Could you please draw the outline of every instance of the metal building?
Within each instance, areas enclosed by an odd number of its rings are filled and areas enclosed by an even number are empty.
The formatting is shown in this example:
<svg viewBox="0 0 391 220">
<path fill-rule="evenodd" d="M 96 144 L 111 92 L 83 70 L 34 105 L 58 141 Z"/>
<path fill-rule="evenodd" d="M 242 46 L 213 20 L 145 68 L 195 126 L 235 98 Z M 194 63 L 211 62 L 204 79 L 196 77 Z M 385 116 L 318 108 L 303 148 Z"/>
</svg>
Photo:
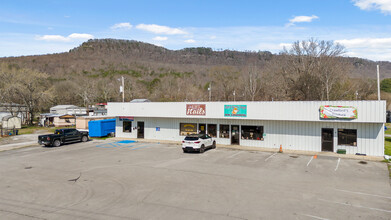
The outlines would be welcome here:
<svg viewBox="0 0 391 220">
<path fill-rule="evenodd" d="M 255 147 L 274 148 L 278 149 L 281 144 L 284 149 L 311 151 L 329 151 L 336 152 L 340 149 L 345 149 L 347 154 L 353 154 L 357 153 L 376 156 L 384 156 L 384 124 L 386 120 L 386 101 L 289 101 L 285 102 L 157 102 L 135 103 L 108 103 L 108 116 L 116 116 L 116 137 L 163 140 L 182 141 L 186 134 L 195 133 L 206 133 L 216 138 L 217 144 L 251 146 Z"/>
</svg>

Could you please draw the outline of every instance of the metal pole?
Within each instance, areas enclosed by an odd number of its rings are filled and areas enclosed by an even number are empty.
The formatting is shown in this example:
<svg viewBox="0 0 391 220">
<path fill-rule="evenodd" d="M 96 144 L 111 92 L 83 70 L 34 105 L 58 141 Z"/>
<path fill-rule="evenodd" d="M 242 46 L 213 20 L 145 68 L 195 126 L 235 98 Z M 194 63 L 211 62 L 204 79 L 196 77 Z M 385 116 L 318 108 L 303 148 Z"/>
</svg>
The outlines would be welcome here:
<svg viewBox="0 0 391 220">
<path fill-rule="evenodd" d="M 212 85 L 212 83 L 211 81 L 208 89 L 209 91 L 209 101 L 211 101 L 211 91 L 212 87 L 211 89 Z"/>
<path fill-rule="evenodd" d="M 124 102 L 124 90 L 125 92 L 124 87 L 124 78 L 122 75 L 122 102 Z"/>
<path fill-rule="evenodd" d="M 377 65 L 377 77 L 378 91 L 378 99 L 380 102 L 380 85 L 379 70 L 379 65 Z"/>
</svg>

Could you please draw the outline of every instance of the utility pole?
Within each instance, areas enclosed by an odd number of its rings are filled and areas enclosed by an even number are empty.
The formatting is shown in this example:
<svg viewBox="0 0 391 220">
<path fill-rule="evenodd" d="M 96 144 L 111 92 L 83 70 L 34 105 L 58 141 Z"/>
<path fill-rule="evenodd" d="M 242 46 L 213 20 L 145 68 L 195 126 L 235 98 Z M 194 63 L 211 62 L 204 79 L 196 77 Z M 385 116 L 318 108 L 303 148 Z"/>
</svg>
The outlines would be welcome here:
<svg viewBox="0 0 391 220">
<path fill-rule="evenodd" d="M 122 75 L 121 79 L 122 77 L 122 102 L 124 102 L 124 78 Z"/>
<path fill-rule="evenodd" d="M 380 84 L 379 69 L 379 65 L 377 65 L 377 77 L 378 91 L 378 99 L 380 102 Z"/>
<path fill-rule="evenodd" d="M 211 100 L 211 92 L 212 86 L 212 82 L 210 82 L 208 90 L 209 92 L 209 103 Z"/>
</svg>

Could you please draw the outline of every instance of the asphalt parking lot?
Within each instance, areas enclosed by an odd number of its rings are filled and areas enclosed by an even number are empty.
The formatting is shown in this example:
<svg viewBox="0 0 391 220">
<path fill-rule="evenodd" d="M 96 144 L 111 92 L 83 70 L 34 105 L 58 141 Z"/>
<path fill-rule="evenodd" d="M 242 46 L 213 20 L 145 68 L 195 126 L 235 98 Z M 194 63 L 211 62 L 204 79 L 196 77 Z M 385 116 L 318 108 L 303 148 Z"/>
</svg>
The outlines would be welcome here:
<svg viewBox="0 0 391 220">
<path fill-rule="evenodd" d="M 152 143 L 120 143 L 109 139 L 105 141 L 94 141 L 65 145 L 57 148 L 31 147 L 0 152 L 0 219 L 391 219 L 391 190 L 386 163 L 363 161 L 330 157 L 317 157 L 263 152 L 241 151 L 219 148 L 207 151 L 203 154 L 183 154 L 179 145 Z"/>
</svg>

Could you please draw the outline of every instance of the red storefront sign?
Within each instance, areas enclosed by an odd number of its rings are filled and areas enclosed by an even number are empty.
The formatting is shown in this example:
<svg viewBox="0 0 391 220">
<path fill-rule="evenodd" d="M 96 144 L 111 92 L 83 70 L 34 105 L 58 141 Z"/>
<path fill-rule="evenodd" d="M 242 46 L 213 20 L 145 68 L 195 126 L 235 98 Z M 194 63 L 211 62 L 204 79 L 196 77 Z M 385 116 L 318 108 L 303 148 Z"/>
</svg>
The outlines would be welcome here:
<svg viewBox="0 0 391 220">
<path fill-rule="evenodd" d="M 206 115 L 206 105 L 204 104 L 187 104 L 186 107 L 186 115 Z"/>
<path fill-rule="evenodd" d="M 119 116 L 119 120 L 122 121 L 134 121 L 134 117 L 124 116 Z"/>
</svg>

